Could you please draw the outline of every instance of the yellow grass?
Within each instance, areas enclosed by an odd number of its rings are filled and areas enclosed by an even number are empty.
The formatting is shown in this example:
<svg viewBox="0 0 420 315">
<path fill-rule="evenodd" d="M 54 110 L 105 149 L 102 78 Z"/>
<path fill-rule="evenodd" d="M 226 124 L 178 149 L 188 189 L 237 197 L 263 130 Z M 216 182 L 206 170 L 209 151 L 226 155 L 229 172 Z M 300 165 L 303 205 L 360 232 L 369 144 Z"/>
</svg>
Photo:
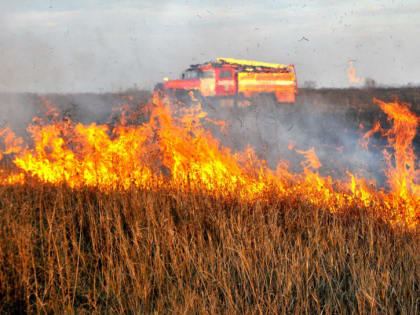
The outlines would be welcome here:
<svg viewBox="0 0 420 315">
<path fill-rule="evenodd" d="M 418 314 L 420 310 L 420 236 L 418 232 L 397 231 L 367 215 L 364 209 L 349 209 L 346 216 L 329 214 L 326 210 L 313 208 L 297 198 L 293 200 L 279 200 L 273 195 L 268 202 L 247 203 L 232 196 L 221 201 L 203 194 L 191 195 L 175 191 L 147 191 L 135 189 L 127 192 L 102 193 L 94 189 L 73 190 L 67 187 L 56 187 L 34 182 L 21 186 L 0 187 L 0 312 L 107 313 L 297 313 L 383 313 Z"/>
</svg>

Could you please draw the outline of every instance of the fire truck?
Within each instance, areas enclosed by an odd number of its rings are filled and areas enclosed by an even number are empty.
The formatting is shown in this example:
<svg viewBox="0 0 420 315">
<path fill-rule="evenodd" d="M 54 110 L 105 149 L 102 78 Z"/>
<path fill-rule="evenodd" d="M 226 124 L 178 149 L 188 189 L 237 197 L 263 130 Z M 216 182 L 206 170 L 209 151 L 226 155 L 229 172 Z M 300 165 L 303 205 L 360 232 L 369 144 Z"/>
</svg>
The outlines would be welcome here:
<svg viewBox="0 0 420 315">
<path fill-rule="evenodd" d="M 294 103 L 296 95 L 298 91 L 296 74 L 294 65 L 288 65 L 254 61 L 229 58 L 218 58 L 214 61 L 211 61 L 200 64 L 191 65 L 188 69 L 183 72 L 180 79 L 172 80 L 166 80 L 162 83 L 156 85 L 155 90 L 159 91 L 167 95 L 179 96 L 188 94 L 205 98 L 251 98 L 262 95 L 273 95 L 278 103 Z"/>
</svg>

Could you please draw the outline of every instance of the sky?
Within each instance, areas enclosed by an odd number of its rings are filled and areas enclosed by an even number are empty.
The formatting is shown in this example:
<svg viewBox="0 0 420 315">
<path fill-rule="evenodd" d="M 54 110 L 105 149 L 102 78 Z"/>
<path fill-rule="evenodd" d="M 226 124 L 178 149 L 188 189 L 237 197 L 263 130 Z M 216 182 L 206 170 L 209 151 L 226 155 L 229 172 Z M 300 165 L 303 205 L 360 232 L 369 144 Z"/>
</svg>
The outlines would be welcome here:
<svg viewBox="0 0 420 315">
<path fill-rule="evenodd" d="M 145 1 L 123 0 L 0 0 L 0 92 L 98 92 L 117 91 L 134 87 L 150 89 L 165 77 L 178 78 L 181 72 L 192 63 L 200 63 L 220 57 L 228 57 L 291 64 L 295 64 L 300 85 L 308 81 L 316 82 L 318 87 L 350 87 L 346 73 L 351 59 L 359 77 L 374 79 L 378 84 L 393 85 L 420 84 L 420 0 L 365 0 L 361 1 L 327 0 L 265 0 L 255 1 L 165 0 Z"/>
</svg>

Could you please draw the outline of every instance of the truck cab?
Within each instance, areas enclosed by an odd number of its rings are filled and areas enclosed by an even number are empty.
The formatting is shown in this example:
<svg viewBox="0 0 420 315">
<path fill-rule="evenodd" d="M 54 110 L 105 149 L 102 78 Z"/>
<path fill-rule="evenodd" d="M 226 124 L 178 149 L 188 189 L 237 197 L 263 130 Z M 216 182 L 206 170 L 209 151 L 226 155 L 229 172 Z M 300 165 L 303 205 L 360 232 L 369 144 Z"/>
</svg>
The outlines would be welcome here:
<svg viewBox="0 0 420 315">
<path fill-rule="evenodd" d="M 232 96 L 236 95 L 237 89 L 237 81 L 235 69 L 227 66 L 223 67 L 216 67 L 208 65 L 209 66 L 197 67 L 193 67 L 186 70 L 181 74 L 181 78 L 176 80 L 170 80 L 163 83 L 162 88 L 166 91 L 170 91 L 174 93 L 178 91 L 194 91 L 199 92 L 200 95 L 204 97 L 217 96 Z"/>
</svg>

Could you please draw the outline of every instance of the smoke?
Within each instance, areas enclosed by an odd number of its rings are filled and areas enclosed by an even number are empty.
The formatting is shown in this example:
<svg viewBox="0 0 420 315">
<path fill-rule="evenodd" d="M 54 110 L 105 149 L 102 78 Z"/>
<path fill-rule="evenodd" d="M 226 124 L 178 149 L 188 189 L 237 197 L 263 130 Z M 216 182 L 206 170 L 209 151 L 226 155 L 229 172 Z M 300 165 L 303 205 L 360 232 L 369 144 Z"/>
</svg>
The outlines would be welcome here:
<svg viewBox="0 0 420 315">
<path fill-rule="evenodd" d="M 138 108 L 141 104 L 145 104 L 150 97 L 151 93 L 147 91 L 129 91 L 131 92 L 109 93 L 104 93 L 100 94 L 92 93 L 64 94 L 50 94 L 42 95 L 31 93 L 0 93 L 0 128 L 9 127 L 14 131 L 17 136 L 23 136 L 27 138 L 27 128 L 32 122 L 33 118 L 38 117 L 44 119 L 48 124 L 48 117 L 45 116 L 49 107 L 54 109 L 59 115 L 61 119 L 68 118 L 75 122 L 79 122 L 85 124 L 97 123 L 98 124 L 106 124 L 121 114 L 119 108 L 127 105 L 131 108 Z"/>
<path fill-rule="evenodd" d="M 0 129 L 5 127 L 9 127 L 17 134 L 22 136 L 25 132 L 27 127 L 40 109 L 35 100 L 34 95 L 30 94 L 0 93 Z"/>
<path fill-rule="evenodd" d="M 222 144 L 230 147 L 235 151 L 240 151 L 245 149 L 247 145 L 251 146 L 262 159 L 266 160 L 270 168 L 275 169 L 279 161 L 287 161 L 292 172 L 301 172 L 304 156 L 295 150 L 305 151 L 314 148 L 322 166 L 318 171 L 323 175 L 335 178 L 345 178 L 347 170 L 364 178 L 373 179 L 378 185 L 384 185 L 385 178 L 382 171 L 386 167 L 380 148 L 384 148 L 384 143 L 379 140 L 371 139 L 371 146 L 379 149 L 367 151 L 358 143 L 361 136 L 359 125 L 356 119 L 348 120 L 352 113 L 350 108 L 342 108 L 335 112 L 330 109 L 338 107 L 333 104 L 329 104 L 327 100 L 323 100 L 324 108 L 311 103 L 277 104 L 269 98 L 259 100 L 247 107 L 235 109 L 214 104 L 210 104 L 206 109 L 212 119 L 228 121 L 228 126 L 225 132 L 218 131 L 217 128 L 212 128 L 214 134 L 221 139 Z"/>
</svg>

